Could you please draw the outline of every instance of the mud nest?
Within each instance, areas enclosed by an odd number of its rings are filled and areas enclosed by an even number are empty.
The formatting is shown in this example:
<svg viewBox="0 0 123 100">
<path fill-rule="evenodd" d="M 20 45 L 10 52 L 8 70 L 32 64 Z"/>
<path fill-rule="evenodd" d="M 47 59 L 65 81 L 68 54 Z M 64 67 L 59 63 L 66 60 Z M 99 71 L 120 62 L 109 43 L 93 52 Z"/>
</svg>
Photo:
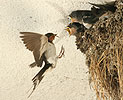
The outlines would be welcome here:
<svg viewBox="0 0 123 100">
<path fill-rule="evenodd" d="M 123 1 L 121 0 L 117 0 L 115 4 L 117 8 L 115 13 L 113 13 L 107 12 L 108 18 L 103 18 L 98 21 L 92 28 L 86 30 L 84 33 L 76 34 L 76 44 L 78 49 L 80 49 L 80 51 L 86 55 L 86 64 L 88 65 L 90 76 L 91 84 L 96 92 L 96 93 L 98 100 L 105 100 L 109 99 L 114 100 L 123 100 Z"/>
</svg>

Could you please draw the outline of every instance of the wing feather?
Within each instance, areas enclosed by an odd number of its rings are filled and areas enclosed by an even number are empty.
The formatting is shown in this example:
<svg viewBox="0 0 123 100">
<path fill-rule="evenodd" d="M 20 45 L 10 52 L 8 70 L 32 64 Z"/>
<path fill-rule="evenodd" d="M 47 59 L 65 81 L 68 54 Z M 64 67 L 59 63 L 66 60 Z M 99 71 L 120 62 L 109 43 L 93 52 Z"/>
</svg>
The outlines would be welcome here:
<svg viewBox="0 0 123 100">
<path fill-rule="evenodd" d="M 25 47 L 29 50 L 33 52 L 34 57 L 36 64 L 40 66 L 41 64 L 39 63 L 43 63 L 41 61 L 43 53 L 47 50 L 48 42 L 48 38 L 44 35 L 36 33 L 30 32 L 21 32 L 19 33 L 23 35 L 19 37 L 23 39 L 22 40 L 25 45 Z"/>
</svg>

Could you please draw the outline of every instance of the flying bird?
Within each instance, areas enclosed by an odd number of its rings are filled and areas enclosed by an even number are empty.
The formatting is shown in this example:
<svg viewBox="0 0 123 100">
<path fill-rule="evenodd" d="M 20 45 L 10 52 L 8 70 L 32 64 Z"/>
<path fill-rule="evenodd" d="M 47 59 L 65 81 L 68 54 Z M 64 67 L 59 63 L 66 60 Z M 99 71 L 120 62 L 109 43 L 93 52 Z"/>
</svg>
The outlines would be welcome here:
<svg viewBox="0 0 123 100">
<path fill-rule="evenodd" d="M 57 35 L 58 34 L 48 33 L 44 35 L 36 33 L 30 32 L 21 32 L 19 33 L 23 35 L 19 37 L 23 39 L 22 40 L 28 50 L 32 51 L 34 56 L 35 62 L 34 62 L 31 64 L 30 65 L 31 69 L 32 68 L 36 66 L 39 67 L 43 67 L 36 75 L 32 80 L 33 82 L 33 86 L 34 84 L 33 90 L 29 96 L 27 97 L 30 97 L 33 92 L 39 83 L 40 83 L 44 76 L 46 71 L 51 68 L 55 68 L 57 61 L 58 58 L 61 58 L 64 53 L 64 49 L 62 46 L 61 51 L 57 57 L 56 54 L 56 48 L 53 42 L 53 41 Z M 44 66 L 42 66 L 44 61 L 44 64 L 45 62 Z"/>
</svg>

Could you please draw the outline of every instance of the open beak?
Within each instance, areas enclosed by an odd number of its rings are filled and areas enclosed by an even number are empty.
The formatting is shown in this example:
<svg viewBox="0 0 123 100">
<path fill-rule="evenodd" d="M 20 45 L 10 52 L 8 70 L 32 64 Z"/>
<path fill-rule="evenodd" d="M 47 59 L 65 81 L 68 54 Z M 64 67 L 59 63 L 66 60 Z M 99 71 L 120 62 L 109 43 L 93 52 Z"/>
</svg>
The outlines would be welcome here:
<svg viewBox="0 0 123 100">
<path fill-rule="evenodd" d="M 70 28 L 68 26 L 65 30 L 69 33 L 70 37 L 71 35 Z"/>
</svg>

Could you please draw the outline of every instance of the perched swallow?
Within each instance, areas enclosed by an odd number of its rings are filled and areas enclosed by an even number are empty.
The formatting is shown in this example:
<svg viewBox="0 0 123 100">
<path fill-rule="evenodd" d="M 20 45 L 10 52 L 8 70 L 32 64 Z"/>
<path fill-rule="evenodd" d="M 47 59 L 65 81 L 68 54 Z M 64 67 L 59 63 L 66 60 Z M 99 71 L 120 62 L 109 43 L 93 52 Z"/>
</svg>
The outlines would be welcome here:
<svg viewBox="0 0 123 100">
<path fill-rule="evenodd" d="M 71 17 L 71 22 L 77 22 L 82 23 L 83 17 L 88 16 L 92 16 L 92 14 L 90 10 L 78 10 L 74 11 L 70 14 L 69 15 L 70 19 Z"/>
<path fill-rule="evenodd" d="M 110 12 L 114 13 L 116 9 L 115 4 L 115 2 L 109 2 L 105 4 L 98 4 L 90 3 L 89 1 L 89 4 L 93 5 L 91 8 L 91 10 L 77 10 L 72 12 L 69 16 L 71 19 L 71 23 L 76 22 L 80 22 L 78 23 L 82 24 L 87 28 L 89 28 L 93 26 L 93 24 L 95 24 L 100 18 L 100 17 L 108 11 L 112 11 Z"/>
<path fill-rule="evenodd" d="M 75 22 L 79 22 L 79 23 L 84 25 L 86 28 L 90 28 L 92 25 L 93 24 L 100 19 L 94 15 L 91 10 L 75 10 L 77 11 L 73 11 L 69 16 L 71 19 L 71 23 Z"/>
<path fill-rule="evenodd" d="M 29 96 L 32 94 L 36 87 L 41 81 L 43 78 L 46 71 L 50 68 L 54 68 L 56 65 L 58 57 L 59 59 L 60 57 L 61 56 L 56 56 L 56 48 L 53 42 L 53 41 L 57 35 L 52 33 L 48 33 L 44 35 L 36 33 L 28 32 L 20 32 L 20 34 L 24 35 L 19 37 L 23 39 L 22 40 L 28 50 L 32 51 L 34 56 L 35 62 L 31 64 L 30 63 L 30 67 L 39 66 L 37 67 L 42 67 L 43 62 L 45 63 L 43 67 L 36 76 L 32 79 L 34 87 L 33 90 Z"/>
<path fill-rule="evenodd" d="M 82 24 L 81 24 L 77 22 L 72 22 L 74 23 L 71 23 L 68 25 L 66 30 L 68 31 L 70 35 L 74 35 L 81 32 L 82 33 L 84 33 L 87 28 Z"/>
</svg>

